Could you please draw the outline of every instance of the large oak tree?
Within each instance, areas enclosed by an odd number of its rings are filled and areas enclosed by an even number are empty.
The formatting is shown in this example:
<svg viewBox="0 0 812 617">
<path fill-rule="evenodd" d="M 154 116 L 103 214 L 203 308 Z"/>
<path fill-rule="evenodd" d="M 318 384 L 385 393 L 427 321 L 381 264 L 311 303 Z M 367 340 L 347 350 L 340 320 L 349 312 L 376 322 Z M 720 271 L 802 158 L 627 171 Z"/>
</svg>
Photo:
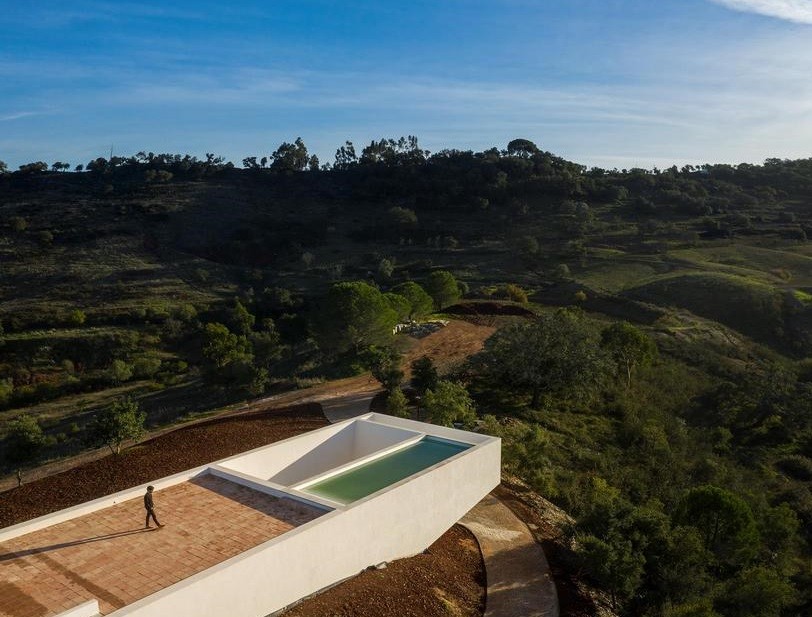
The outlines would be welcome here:
<svg viewBox="0 0 812 617">
<path fill-rule="evenodd" d="M 532 394 L 531 407 L 537 408 L 542 394 L 556 395 L 569 399 L 577 399 L 590 394 L 606 374 L 608 365 L 605 353 L 600 346 L 598 332 L 577 312 L 565 309 L 542 315 L 532 322 L 514 324 L 499 330 L 485 342 L 484 349 L 478 356 L 477 361 L 482 371 L 498 382 Z"/>
</svg>

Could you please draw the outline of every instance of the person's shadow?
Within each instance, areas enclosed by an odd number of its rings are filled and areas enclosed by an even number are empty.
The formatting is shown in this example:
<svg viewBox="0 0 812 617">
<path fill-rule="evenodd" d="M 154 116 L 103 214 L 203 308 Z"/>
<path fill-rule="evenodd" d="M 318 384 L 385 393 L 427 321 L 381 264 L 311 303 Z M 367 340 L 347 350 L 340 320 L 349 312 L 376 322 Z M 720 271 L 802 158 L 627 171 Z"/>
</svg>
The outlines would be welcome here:
<svg viewBox="0 0 812 617">
<path fill-rule="evenodd" d="M 44 546 L 25 549 L 18 551 L 4 554 L 0 554 L 0 562 L 7 561 L 28 556 L 52 551 L 73 546 L 108 540 L 135 534 L 157 531 L 160 528 L 139 528 L 136 529 L 96 536 L 67 542 Z"/>
</svg>

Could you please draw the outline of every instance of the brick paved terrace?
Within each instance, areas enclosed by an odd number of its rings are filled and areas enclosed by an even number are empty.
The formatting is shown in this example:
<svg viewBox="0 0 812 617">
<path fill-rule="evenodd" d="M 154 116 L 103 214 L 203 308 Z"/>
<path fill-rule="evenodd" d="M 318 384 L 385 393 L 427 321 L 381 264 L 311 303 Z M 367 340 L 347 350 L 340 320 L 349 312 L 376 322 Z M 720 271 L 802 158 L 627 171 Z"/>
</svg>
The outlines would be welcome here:
<svg viewBox="0 0 812 617">
<path fill-rule="evenodd" d="M 144 511 L 141 497 L 106 508 L 0 544 L 0 617 L 50 617 L 93 598 L 98 599 L 102 614 L 107 614 L 234 556 L 320 516 L 325 512 L 293 500 L 274 497 L 211 475 L 205 475 L 154 493 L 156 512 L 164 528 L 144 529 Z"/>
</svg>

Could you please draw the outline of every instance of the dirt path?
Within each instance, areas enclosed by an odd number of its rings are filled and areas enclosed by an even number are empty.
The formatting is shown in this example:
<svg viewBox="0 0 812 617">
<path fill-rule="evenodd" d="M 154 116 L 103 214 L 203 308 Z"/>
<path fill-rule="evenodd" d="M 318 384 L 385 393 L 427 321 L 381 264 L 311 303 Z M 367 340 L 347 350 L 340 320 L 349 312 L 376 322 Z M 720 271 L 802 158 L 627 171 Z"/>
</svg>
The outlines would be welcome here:
<svg viewBox="0 0 812 617">
<path fill-rule="evenodd" d="M 355 396 L 362 401 L 368 396 L 370 400 L 381 389 L 379 383 L 367 373 L 361 375 L 327 382 L 304 389 L 287 392 L 225 407 L 203 417 L 178 425 L 164 427 L 148 432 L 141 441 L 146 441 L 184 427 L 190 426 L 216 418 L 265 411 L 275 408 L 313 402 L 325 404 L 327 417 L 341 419 L 357 407 L 343 407 L 334 412 L 336 405 L 331 405 L 327 402 L 335 399 L 348 400 Z M 411 361 L 427 354 L 441 370 L 447 369 L 481 349 L 483 343 L 494 331 L 494 327 L 480 326 L 458 320 L 450 320 L 447 326 L 423 338 L 409 340 L 409 348 L 405 354 L 404 363 L 407 373 Z M 101 459 L 109 453 L 108 449 L 102 448 L 82 453 L 72 457 L 47 463 L 25 473 L 25 483 L 63 472 L 83 464 Z M 18 483 L 13 475 L 0 478 L 0 492 L 14 488 Z"/>
</svg>

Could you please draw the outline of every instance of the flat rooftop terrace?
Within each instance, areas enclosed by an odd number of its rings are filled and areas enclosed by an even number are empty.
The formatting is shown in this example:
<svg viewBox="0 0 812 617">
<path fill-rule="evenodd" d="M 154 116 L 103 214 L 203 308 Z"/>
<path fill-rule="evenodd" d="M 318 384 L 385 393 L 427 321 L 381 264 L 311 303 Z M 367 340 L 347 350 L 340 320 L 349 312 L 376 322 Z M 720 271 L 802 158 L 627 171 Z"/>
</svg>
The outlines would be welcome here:
<svg viewBox="0 0 812 617">
<path fill-rule="evenodd" d="M 141 496 L 136 498 L 0 543 L 0 617 L 51 617 L 88 600 L 98 599 L 102 614 L 108 614 L 321 516 L 325 511 L 291 499 L 275 497 L 209 474 L 205 474 L 155 492 L 156 513 L 165 527 L 144 529 L 145 512 Z"/>
</svg>

